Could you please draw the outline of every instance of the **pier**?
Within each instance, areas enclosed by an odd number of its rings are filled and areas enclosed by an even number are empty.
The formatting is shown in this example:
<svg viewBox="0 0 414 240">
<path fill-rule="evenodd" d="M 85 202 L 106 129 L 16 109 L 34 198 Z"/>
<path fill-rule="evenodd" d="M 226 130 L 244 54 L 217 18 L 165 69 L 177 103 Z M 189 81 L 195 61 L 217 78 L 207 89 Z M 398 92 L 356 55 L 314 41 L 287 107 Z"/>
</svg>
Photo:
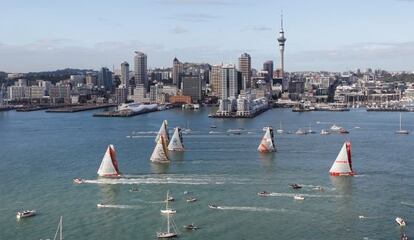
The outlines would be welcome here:
<svg viewBox="0 0 414 240">
<path fill-rule="evenodd" d="M 51 113 L 72 113 L 76 112 L 92 110 L 104 108 L 113 107 L 118 106 L 115 104 L 102 104 L 98 105 L 82 105 L 66 107 L 51 109 L 46 110 L 46 112 Z"/>
<path fill-rule="evenodd" d="M 214 118 L 230 118 L 234 119 L 241 118 L 253 118 L 270 109 L 268 108 L 264 108 L 259 110 L 254 112 L 255 113 L 239 115 L 235 112 L 227 114 L 211 114 L 207 117 Z"/>
<path fill-rule="evenodd" d="M 129 110 L 114 111 L 98 112 L 93 114 L 93 117 L 130 117 L 139 115 L 147 113 L 152 112 L 158 111 L 158 109 L 150 110 L 149 108 L 148 110 L 137 112 L 136 112 Z"/>
</svg>

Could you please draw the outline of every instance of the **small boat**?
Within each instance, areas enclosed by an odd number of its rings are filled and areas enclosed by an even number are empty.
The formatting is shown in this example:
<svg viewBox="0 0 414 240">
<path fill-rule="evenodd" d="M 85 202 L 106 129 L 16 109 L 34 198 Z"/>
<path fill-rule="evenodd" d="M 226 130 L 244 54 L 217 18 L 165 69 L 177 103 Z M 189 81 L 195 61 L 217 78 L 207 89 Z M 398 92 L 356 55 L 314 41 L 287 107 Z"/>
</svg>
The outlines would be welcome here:
<svg viewBox="0 0 414 240">
<path fill-rule="evenodd" d="M 403 130 L 402 127 L 402 123 L 401 121 L 402 115 L 400 112 L 400 121 L 399 130 L 395 131 L 395 134 L 401 134 L 405 135 L 410 133 L 409 132 L 408 130 Z"/>
<path fill-rule="evenodd" d="M 244 129 L 238 128 L 240 129 L 231 129 L 227 130 L 227 133 L 237 135 L 241 135 L 243 130 Z"/>
<path fill-rule="evenodd" d="M 349 131 L 343 128 L 342 127 L 339 131 L 340 134 L 349 134 Z"/>
<path fill-rule="evenodd" d="M 332 133 L 328 130 L 322 129 L 320 133 L 320 135 L 328 135 Z"/>
<path fill-rule="evenodd" d="M 312 131 L 311 124 L 309 124 L 309 128 L 307 132 L 309 134 L 315 134 L 316 133 L 313 129 Z"/>
<path fill-rule="evenodd" d="M 135 187 L 131 189 L 130 188 L 129 192 L 137 192 L 140 190 L 136 187 Z"/>
<path fill-rule="evenodd" d="M 169 191 L 167 191 L 167 195 L 165 200 L 166 204 L 166 205 L 165 209 L 161 209 L 160 212 L 163 214 L 175 214 L 176 212 L 177 211 L 171 208 L 169 208 L 168 204 L 169 202 L 175 200 L 170 196 L 169 195 Z"/>
<path fill-rule="evenodd" d="M 83 179 L 79 178 L 74 178 L 73 181 L 73 183 L 78 184 L 82 184 L 83 183 Z"/>
<path fill-rule="evenodd" d="M 99 208 L 105 207 L 106 205 L 102 203 L 98 203 L 97 206 Z"/>
<path fill-rule="evenodd" d="M 361 215 L 359 215 L 358 218 L 361 219 L 365 219 L 365 216 Z"/>
<path fill-rule="evenodd" d="M 24 218 L 31 217 L 36 215 L 36 210 L 23 210 L 25 211 L 21 211 L 17 212 L 16 217 L 18 219 Z"/>
<path fill-rule="evenodd" d="M 324 188 L 320 186 L 317 186 L 313 188 L 313 190 L 322 191 L 324 191 Z"/>
<path fill-rule="evenodd" d="M 293 184 L 289 184 L 289 186 L 293 189 L 300 189 L 303 187 L 295 183 Z"/>
<path fill-rule="evenodd" d="M 404 219 L 400 217 L 397 217 L 395 220 L 399 226 L 403 227 L 406 226 L 406 223 Z"/>
<path fill-rule="evenodd" d="M 301 129 L 299 129 L 294 133 L 298 135 L 303 135 L 308 134 L 306 132 Z"/>
<path fill-rule="evenodd" d="M 193 202 L 197 201 L 197 199 L 193 197 L 190 197 L 185 200 L 188 202 Z"/>
<path fill-rule="evenodd" d="M 330 129 L 330 130 L 335 132 L 339 132 L 342 127 L 338 126 L 335 124 L 333 124 Z"/>
<path fill-rule="evenodd" d="M 189 194 L 189 191 L 184 191 L 183 194 L 185 195 Z"/>
<path fill-rule="evenodd" d="M 258 192 L 257 195 L 262 196 L 268 196 L 271 194 L 269 192 L 265 191 L 260 191 L 262 192 Z"/>
<path fill-rule="evenodd" d="M 186 228 L 184 229 L 191 230 L 196 230 L 199 228 L 193 224 L 190 224 L 182 227 Z"/>
<path fill-rule="evenodd" d="M 218 209 L 219 207 L 218 206 L 213 204 L 209 204 L 208 207 L 212 209 Z"/>
<path fill-rule="evenodd" d="M 211 125 L 210 128 L 217 128 L 217 126 L 215 125 Z"/>
<path fill-rule="evenodd" d="M 400 239 L 403 240 L 408 240 L 409 239 L 407 235 L 405 233 L 403 234 L 402 234 Z"/>
<path fill-rule="evenodd" d="M 294 200 L 304 200 L 305 198 L 304 197 L 299 195 L 295 195 L 294 198 Z"/>
<path fill-rule="evenodd" d="M 178 235 L 174 222 L 172 218 L 172 215 L 171 217 L 169 213 L 167 216 L 167 231 L 165 232 L 157 232 L 156 234 L 157 238 L 173 238 L 178 236 Z"/>
<path fill-rule="evenodd" d="M 280 120 L 280 125 L 278 130 L 277 128 L 276 132 L 279 134 L 283 134 L 284 130 L 282 128 L 282 124 Z"/>
</svg>

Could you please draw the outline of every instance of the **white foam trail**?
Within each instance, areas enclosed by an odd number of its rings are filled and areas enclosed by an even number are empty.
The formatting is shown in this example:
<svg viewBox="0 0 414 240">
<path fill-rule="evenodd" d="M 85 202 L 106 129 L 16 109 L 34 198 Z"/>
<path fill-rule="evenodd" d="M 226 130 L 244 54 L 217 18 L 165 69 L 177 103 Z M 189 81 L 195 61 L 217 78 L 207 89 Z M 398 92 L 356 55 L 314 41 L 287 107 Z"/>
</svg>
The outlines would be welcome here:
<svg viewBox="0 0 414 240">
<path fill-rule="evenodd" d="M 270 195 L 268 196 L 281 197 L 292 197 L 292 198 L 297 195 L 304 196 L 302 197 L 319 198 L 339 198 L 343 196 L 339 195 L 323 195 L 313 194 L 295 193 L 281 193 L 273 192 L 268 194 Z"/>
<path fill-rule="evenodd" d="M 260 207 L 252 207 L 234 206 L 217 206 L 217 209 L 220 210 L 230 210 L 243 211 L 260 212 L 284 212 L 287 210 L 283 209 L 276 209 Z"/>
<path fill-rule="evenodd" d="M 141 206 L 131 205 L 118 205 L 108 204 L 104 204 L 102 205 L 101 205 L 97 208 L 110 208 L 127 209 L 137 209 L 142 208 Z"/>
<path fill-rule="evenodd" d="M 414 203 L 411 203 L 402 201 L 401 204 L 404 205 L 412 207 L 414 207 Z"/>
</svg>

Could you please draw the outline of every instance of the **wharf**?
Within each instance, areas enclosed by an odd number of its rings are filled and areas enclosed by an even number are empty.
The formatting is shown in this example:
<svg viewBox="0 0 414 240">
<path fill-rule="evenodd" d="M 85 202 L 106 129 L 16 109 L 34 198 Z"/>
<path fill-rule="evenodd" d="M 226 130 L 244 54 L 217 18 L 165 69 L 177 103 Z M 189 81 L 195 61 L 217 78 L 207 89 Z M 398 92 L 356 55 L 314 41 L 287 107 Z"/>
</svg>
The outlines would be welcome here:
<svg viewBox="0 0 414 240">
<path fill-rule="evenodd" d="M 0 112 L 5 111 L 7 111 L 15 109 L 14 107 L 0 107 Z"/>
<path fill-rule="evenodd" d="M 404 108 L 367 108 L 366 111 L 371 112 L 413 112 L 414 110 L 414 109 Z"/>
<path fill-rule="evenodd" d="M 51 113 L 72 113 L 76 112 L 92 110 L 104 108 L 113 107 L 118 106 L 115 104 L 101 104 L 97 105 L 82 105 L 59 108 L 52 109 L 46 110 L 46 112 Z"/>
<path fill-rule="evenodd" d="M 139 115 L 151 112 L 158 111 L 158 109 L 149 110 L 151 109 L 149 109 L 145 111 L 135 112 L 134 112 L 130 110 L 111 111 L 110 111 L 94 113 L 93 116 L 94 117 L 130 117 Z"/>
<path fill-rule="evenodd" d="M 269 110 L 269 108 L 265 108 L 265 109 L 258 110 L 258 111 L 252 114 L 244 115 L 237 115 L 234 113 L 229 114 L 231 115 L 226 115 L 210 114 L 209 117 L 212 118 L 230 118 L 234 119 L 245 118 L 253 118 L 268 110 Z"/>
</svg>

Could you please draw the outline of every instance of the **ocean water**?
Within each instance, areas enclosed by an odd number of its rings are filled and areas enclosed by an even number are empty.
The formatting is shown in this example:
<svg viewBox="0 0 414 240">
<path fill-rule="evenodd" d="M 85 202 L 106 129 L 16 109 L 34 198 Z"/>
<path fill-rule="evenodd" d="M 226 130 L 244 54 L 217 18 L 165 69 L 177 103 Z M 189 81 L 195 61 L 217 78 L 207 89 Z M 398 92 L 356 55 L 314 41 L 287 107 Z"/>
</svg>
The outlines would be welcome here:
<svg viewBox="0 0 414 240">
<path fill-rule="evenodd" d="M 64 239 L 156 239 L 156 231 L 165 230 L 165 218 L 160 214 L 167 189 L 176 200 L 171 205 L 178 212 L 172 217 L 183 239 L 398 239 L 403 232 L 414 236 L 414 174 L 414 134 L 405 136 L 395 135 L 399 120 L 399 113 L 372 113 L 359 110 L 348 112 L 322 112 L 294 113 L 287 109 L 273 109 L 253 119 L 211 119 L 206 116 L 212 109 L 204 108 L 197 111 L 175 109 L 127 118 L 93 118 L 91 112 L 53 114 L 40 111 L 26 113 L 0 112 L 0 239 L 53 239 L 60 216 L 64 217 Z M 154 146 L 155 133 L 164 119 L 168 119 L 170 131 L 174 126 L 191 127 L 192 133 L 184 136 L 185 153 L 171 155 L 172 161 L 169 165 L 154 165 L 148 161 Z M 300 136 L 293 134 L 274 134 L 278 152 L 273 154 L 259 154 L 256 150 L 263 133 L 262 128 L 268 125 L 278 128 L 281 121 L 285 131 L 295 131 L 299 128 L 308 128 L 310 123 L 317 134 Z M 352 142 L 353 165 L 357 177 L 330 177 L 328 171 L 345 139 Z M 98 179 L 96 172 L 108 144 L 115 144 L 120 169 L 126 178 L 111 180 Z M 351 132 L 347 135 L 319 135 L 320 129 L 329 127 L 335 122 Z M 35 208 L 39 214 L 35 217 L 16 221 L 16 211 Z M 403 126 L 414 133 L 414 113 L 404 113 Z M 394 220 L 398 215 L 407 219 L 407 227 L 400 229 Z M 227 135 L 226 130 L 236 128 L 246 129 L 242 135 Z M 183 191 L 188 191 L 199 200 L 188 204 Z M 87 183 L 79 185 L 72 184 L 73 177 L 87 178 Z M 200 227 L 198 231 L 186 231 L 183 226 L 192 223 Z M 257 197 L 257 192 L 265 190 L 272 193 L 269 197 Z M 290 189 L 289 182 L 305 186 L 299 190 Z M 294 201 L 294 194 L 304 195 L 305 201 Z M 221 209 L 209 209 L 208 204 L 219 205 Z M 98 202 L 107 204 L 107 208 L 97 208 Z M 138 187 L 139 192 L 129 192 L 133 187 Z M 320 185 L 324 191 L 317 190 Z"/>
</svg>

